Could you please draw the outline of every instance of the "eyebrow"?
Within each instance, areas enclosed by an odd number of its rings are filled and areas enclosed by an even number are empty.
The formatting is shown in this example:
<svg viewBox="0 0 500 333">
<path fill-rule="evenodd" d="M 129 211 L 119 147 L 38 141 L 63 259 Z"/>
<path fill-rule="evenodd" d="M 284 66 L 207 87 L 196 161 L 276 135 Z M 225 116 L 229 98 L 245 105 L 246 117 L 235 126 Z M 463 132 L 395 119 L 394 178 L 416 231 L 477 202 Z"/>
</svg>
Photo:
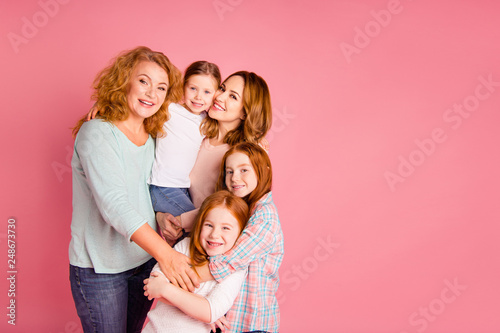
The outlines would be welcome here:
<svg viewBox="0 0 500 333">
<path fill-rule="evenodd" d="M 141 73 L 137 75 L 139 76 L 137 77 L 141 76 L 145 76 L 151 81 L 152 81 L 151 76 L 150 78 L 147 74 Z M 159 84 L 163 84 L 167 86 L 168 88 L 168 84 L 164 82 L 160 82 Z"/>
<path fill-rule="evenodd" d="M 240 94 L 237 92 L 233 90 L 230 90 L 230 92 L 232 92 L 237 95 L 241 98 Z M 222 85 L 225 89 L 226 88 L 225 84 L 221 84 L 221 87 Z"/>
<path fill-rule="evenodd" d="M 236 168 L 241 168 L 239 167 L 247 166 L 252 167 L 252 165 L 247 163 L 242 163 L 244 164 L 237 165 Z M 226 166 L 226 168 L 231 168 L 227 166 Z"/>
</svg>

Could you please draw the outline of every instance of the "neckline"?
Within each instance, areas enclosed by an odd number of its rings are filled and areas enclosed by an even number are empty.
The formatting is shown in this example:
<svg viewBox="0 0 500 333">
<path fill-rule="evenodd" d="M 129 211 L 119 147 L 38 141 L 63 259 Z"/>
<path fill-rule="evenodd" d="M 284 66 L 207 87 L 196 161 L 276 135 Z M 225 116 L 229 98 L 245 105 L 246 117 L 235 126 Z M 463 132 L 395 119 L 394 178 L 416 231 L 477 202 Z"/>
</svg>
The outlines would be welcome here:
<svg viewBox="0 0 500 333">
<path fill-rule="evenodd" d="M 110 123 L 114 129 L 118 132 L 125 138 L 128 143 L 134 147 L 139 148 L 139 149 L 144 147 L 147 146 L 147 145 L 152 138 L 150 134 L 148 134 L 148 137 L 146 141 L 142 145 L 138 145 L 131 141 L 127 135 L 118 128 L 115 124 L 111 123 Z"/>
</svg>

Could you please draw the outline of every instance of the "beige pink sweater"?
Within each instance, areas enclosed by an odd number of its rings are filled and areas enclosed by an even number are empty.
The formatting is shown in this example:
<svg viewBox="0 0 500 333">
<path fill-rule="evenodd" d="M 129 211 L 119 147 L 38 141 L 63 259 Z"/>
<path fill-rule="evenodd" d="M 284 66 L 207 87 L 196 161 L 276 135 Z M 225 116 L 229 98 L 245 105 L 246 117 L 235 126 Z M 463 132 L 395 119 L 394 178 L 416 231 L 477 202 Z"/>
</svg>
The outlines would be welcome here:
<svg viewBox="0 0 500 333">
<path fill-rule="evenodd" d="M 230 146 L 225 144 L 214 146 L 209 143 L 209 139 L 205 138 L 202 143 L 194 166 L 190 174 L 191 186 L 189 190 L 194 205 L 198 209 L 181 214 L 181 221 L 182 227 L 188 231 L 190 231 L 199 209 L 205 198 L 214 193 L 216 184 L 219 174 L 222 159 L 225 153 L 229 150 Z"/>
</svg>

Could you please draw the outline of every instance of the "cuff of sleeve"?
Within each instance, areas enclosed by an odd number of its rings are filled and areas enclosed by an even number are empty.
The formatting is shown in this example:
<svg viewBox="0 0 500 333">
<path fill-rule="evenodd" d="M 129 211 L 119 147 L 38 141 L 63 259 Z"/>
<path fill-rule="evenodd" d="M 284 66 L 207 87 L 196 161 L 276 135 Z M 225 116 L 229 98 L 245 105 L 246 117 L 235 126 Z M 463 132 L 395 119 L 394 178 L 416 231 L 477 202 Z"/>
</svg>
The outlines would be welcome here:
<svg viewBox="0 0 500 333">
<path fill-rule="evenodd" d="M 217 282 L 221 282 L 223 280 L 230 274 L 229 267 L 229 266 L 223 264 L 224 260 L 224 256 L 220 255 L 218 256 L 212 257 L 210 258 L 209 267 L 211 273 L 214 278 Z"/>
<path fill-rule="evenodd" d="M 141 227 L 145 224 L 149 223 L 145 220 L 142 223 L 129 230 L 126 235 L 127 239 L 130 242 L 134 242 L 131 239 L 132 235 Z"/>
</svg>

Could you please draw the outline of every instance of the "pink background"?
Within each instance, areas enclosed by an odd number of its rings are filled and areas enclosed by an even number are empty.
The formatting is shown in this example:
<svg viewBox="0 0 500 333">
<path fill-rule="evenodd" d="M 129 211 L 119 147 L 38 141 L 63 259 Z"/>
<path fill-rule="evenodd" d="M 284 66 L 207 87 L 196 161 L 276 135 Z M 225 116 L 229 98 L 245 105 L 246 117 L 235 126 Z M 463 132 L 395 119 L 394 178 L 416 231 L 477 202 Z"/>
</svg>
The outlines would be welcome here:
<svg viewBox="0 0 500 333">
<path fill-rule="evenodd" d="M 73 141 L 69 129 L 89 108 L 93 76 L 119 52 L 142 44 L 163 52 L 182 70 L 194 60 L 205 59 L 219 64 L 224 77 L 239 69 L 254 71 L 263 76 L 270 86 L 275 118 L 269 138 L 275 175 L 274 192 L 285 236 L 286 255 L 280 271 L 281 332 L 401 333 L 428 332 L 500 332 L 499 196 L 500 46 L 500 5 L 497 1 L 365 0 L 322 1 L 296 0 L 110 1 L 28 0 L 0 4 L 2 91 L 2 174 L 0 246 L 2 271 L 7 272 L 7 221 L 10 216 L 16 219 L 16 327 L 7 324 L 8 286 L 6 278 L 0 279 L 0 332 L 81 332 L 70 292 L 68 272 L 71 208 L 71 175 L 69 167 Z"/>
</svg>

